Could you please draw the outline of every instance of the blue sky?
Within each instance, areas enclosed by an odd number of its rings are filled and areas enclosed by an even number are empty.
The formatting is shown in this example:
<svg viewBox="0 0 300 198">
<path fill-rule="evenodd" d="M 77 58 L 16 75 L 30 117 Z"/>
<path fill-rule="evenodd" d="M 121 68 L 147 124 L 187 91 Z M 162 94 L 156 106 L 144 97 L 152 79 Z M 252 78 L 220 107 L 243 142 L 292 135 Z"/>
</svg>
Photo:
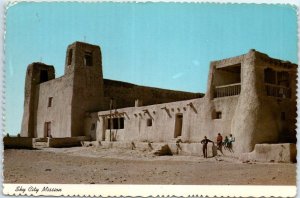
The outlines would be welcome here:
<svg viewBox="0 0 300 198">
<path fill-rule="evenodd" d="M 67 46 L 75 41 L 83 41 L 100 46 L 102 51 L 104 78 L 119 80 L 142 85 L 195 92 L 205 92 L 208 74 L 209 62 L 246 53 L 252 48 L 268 54 L 273 57 L 297 63 L 297 20 L 296 9 L 290 6 L 278 5 L 233 4 L 157 3 L 87 3 L 56 2 L 48 3 L 23 2 L 8 8 L 6 18 L 5 61 L 6 73 L 6 120 L 5 131 L 11 134 L 17 134 L 20 130 L 23 111 L 25 72 L 28 64 L 39 61 L 48 64 L 54 65 L 56 70 L 56 77 L 63 75 L 65 56 Z"/>
</svg>

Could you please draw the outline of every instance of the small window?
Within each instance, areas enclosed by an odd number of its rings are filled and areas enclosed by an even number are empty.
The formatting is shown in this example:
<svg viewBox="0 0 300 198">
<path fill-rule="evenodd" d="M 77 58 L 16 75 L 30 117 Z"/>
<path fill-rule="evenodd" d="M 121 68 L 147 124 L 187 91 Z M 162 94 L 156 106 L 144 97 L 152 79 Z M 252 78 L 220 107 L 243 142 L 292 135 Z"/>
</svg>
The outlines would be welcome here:
<svg viewBox="0 0 300 198">
<path fill-rule="evenodd" d="M 70 49 L 68 55 L 68 65 L 71 65 L 72 63 L 72 59 L 73 51 L 74 50 Z"/>
<path fill-rule="evenodd" d="M 113 118 L 113 129 L 118 129 L 118 118 Z"/>
<path fill-rule="evenodd" d="M 107 128 L 106 126 L 107 129 L 111 129 L 111 119 L 109 117 L 107 120 Z"/>
<path fill-rule="evenodd" d="M 95 130 L 96 126 L 96 124 L 94 122 L 91 126 L 91 130 Z"/>
<path fill-rule="evenodd" d="M 48 107 L 51 107 L 52 105 L 52 103 L 53 97 L 49 97 L 48 100 Z"/>
<path fill-rule="evenodd" d="M 93 63 L 92 54 L 91 52 L 85 52 L 84 59 L 84 65 L 87 66 L 92 66 Z"/>
<path fill-rule="evenodd" d="M 220 111 L 213 111 L 212 114 L 212 119 L 222 119 L 222 112 Z"/>
<path fill-rule="evenodd" d="M 283 72 L 278 72 L 277 75 L 277 84 L 281 86 L 288 87 L 289 87 L 289 78 L 290 80 L 289 74 L 288 72 L 282 71 Z"/>
<path fill-rule="evenodd" d="M 282 121 L 286 120 L 286 117 L 285 112 L 281 112 L 281 120 L 284 120 Z"/>
<path fill-rule="evenodd" d="M 264 71 L 264 82 L 267 83 L 272 84 L 276 84 L 276 72 L 272 69 L 270 68 L 266 68 Z"/>
<path fill-rule="evenodd" d="M 152 119 L 147 119 L 147 125 L 148 127 L 152 126 Z"/>
<path fill-rule="evenodd" d="M 119 127 L 120 129 L 124 129 L 124 118 L 122 117 L 120 118 L 119 119 Z"/>
<path fill-rule="evenodd" d="M 222 112 L 216 112 L 216 118 L 214 119 L 221 119 L 222 117 Z"/>
<path fill-rule="evenodd" d="M 108 118 L 107 121 L 107 129 L 120 129 L 124 129 L 124 118 L 122 117 L 120 118 L 111 118 L 113 119 Z M 112 125 L 112 128 L 111 127 Z"/>
</svg>

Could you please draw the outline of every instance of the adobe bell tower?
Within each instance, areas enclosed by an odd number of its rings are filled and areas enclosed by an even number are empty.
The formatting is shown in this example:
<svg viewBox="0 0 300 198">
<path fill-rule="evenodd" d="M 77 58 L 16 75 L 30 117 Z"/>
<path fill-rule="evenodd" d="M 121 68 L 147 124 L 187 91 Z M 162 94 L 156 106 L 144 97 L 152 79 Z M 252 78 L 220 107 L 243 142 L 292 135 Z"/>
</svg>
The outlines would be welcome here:
<svg viewBox="0 0 300 198">
<path fill-rule="evenodd" d="M 101 51 L 99 46 L 89 44 L 80 42 L 76 42 L 68 46 L 66 54 L 65 69 L 65 78 L 72 78 L 71 82 L 73 83 L 72 97 L 71 126 L 71 132 L 72 136 L 79 136 L 84 135 L 84 125 L 83 121 L 86 112 L 93 111 L 93 112 L 98 111 L 102 109 L 104 99 L 103 86 L 102 60 L 101 55 Z"/>
</svg>

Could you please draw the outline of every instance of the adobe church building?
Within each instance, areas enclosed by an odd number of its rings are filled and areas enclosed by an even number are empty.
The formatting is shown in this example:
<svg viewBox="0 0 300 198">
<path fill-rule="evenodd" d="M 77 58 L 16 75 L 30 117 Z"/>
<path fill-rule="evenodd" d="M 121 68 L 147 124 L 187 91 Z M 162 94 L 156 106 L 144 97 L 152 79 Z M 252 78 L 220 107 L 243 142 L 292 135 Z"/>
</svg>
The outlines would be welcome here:
<svg viewBox="0 0 300 198">
<path fill-rule="evenodd" d="M 48 146 L 67 146 L 73 142 L 82 140 L 98 142 L 99 146 L 122 146 L 128 148 L 153 145 L 169 145 L 172 152 L 178 151 L 176 140 L 181 139 L 181 150 L 182 154 L 202 155 L 200 140 L 205 136 L 215 141 L 218 133 L 222 134 L 223 138 L 232 134 L 235 139 L 232 152 L 227 154 L 249 159 L 258 158 L 264 161 L 269 160 L 270 155 L 275 157 L 275 161 L 295 161 L 296 153 L 296 90 L 296 83 L 297 65 L 289 62 L 271 58 L 267 55 L 251 49 L 247 54 L 231 58 L 211 62 L 207 85 L 207 92 L 203 94 L 169 90 L 140 86 L 128 83 L 111 80 L 103 79 L 101 49 L 97 46 L 80 42 L 75 42 L 67 47 L 64 75 L 55 79 L 55 71 L 53 66 L 40 63 L 33 63 L 28 66 L 26 75 L 24 111 L 22 123 L 21 137 L 33 138 L 33 142 L 47 139 Z"/>
</svg>

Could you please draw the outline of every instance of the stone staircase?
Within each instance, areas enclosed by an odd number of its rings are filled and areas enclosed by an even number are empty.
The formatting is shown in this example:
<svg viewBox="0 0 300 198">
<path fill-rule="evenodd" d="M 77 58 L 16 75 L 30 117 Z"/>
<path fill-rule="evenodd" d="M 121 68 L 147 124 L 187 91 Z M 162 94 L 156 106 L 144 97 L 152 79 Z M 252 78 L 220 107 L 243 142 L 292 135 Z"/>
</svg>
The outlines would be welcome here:
<svg viewBox="0 0 300 198">
<path fill-rule="evenodd" d="M 39 149 L 44 148 L 45 148 L 49 147 L 48 140 L 48 138 L 34 138 L 33 141 L 33 148 Z"/>
</svg>

